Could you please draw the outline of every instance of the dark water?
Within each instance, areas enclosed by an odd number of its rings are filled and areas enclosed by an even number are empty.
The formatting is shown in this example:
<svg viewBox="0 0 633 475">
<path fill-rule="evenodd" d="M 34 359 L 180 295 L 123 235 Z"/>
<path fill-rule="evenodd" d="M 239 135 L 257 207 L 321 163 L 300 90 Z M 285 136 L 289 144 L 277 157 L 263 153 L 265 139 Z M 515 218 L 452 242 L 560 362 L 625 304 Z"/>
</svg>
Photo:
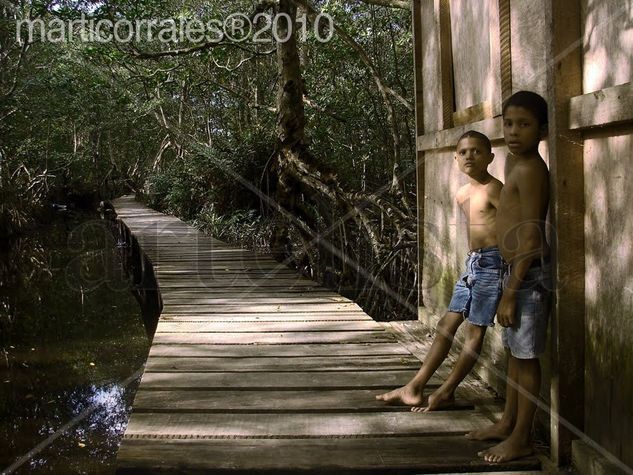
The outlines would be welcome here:
<svg viewBox="0 0 633 475">
<path fill-rule="evenodd" d="M 19 461 L 24 463 L 13 473 L 112 473 L 118 446 L 126 425 L 132 399 L 138 383 L 139 371 L 146 359 L 149 345 L 139 307 L 130 290 L 130 280 L 122 266 L 115 239 L 105 223 L 95 214 L 58 214 L 52 221 L 28 236 L 3 244 L 0 255 L 0 473 Z"/>
</svg>

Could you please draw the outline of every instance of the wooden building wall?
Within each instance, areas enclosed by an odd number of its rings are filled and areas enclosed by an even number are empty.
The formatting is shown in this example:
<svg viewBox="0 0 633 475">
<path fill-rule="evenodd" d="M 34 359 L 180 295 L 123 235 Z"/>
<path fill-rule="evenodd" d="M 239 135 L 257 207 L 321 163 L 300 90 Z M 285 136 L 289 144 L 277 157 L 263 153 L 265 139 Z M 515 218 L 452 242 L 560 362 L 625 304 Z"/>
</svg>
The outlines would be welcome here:
<svg viewBox="0 0 633 475">
<path fill-rule="evenodd" d="M 542 399 L 554 412 L 540 411 L 539 420 L 552 436 L 552 457 L 561 463 L 570 460 L 570 440 L 583 434 L 633 467 L 633 348 L 633 236 L 633 185 L 628 172 L 633 170 L 633 14 L 630 2 L 615 0 L 576 0 L 565 2 L 542 0 L 414 0 L 414 21 L 418 147 L 419 242 L 421 278 L 419 318 L 432 328 L 445 311 L 467 251 L 465 228 L 455 203 L 455 191 L 467 181 L 458 171 L 452 156 L 457 139 L 465 130 L 474 129 L 487 134 L 492 141 L 495 159 L 489 170 L 502 181 L 506 151 L 500 117 L 502 100 L 518 90 L 532 90 L 544 96 L 550 106 L 550 135 L 539 147 L 550 167 L 552 196 L 550 215 L 555 274 L 559 286 L 550 327 L 551 350 L 545 355 Z M 501 393 L 505 385 L 505 355 L 501 343 L 500 326 L 489 331 L 478 373 Z"/>
</svg>

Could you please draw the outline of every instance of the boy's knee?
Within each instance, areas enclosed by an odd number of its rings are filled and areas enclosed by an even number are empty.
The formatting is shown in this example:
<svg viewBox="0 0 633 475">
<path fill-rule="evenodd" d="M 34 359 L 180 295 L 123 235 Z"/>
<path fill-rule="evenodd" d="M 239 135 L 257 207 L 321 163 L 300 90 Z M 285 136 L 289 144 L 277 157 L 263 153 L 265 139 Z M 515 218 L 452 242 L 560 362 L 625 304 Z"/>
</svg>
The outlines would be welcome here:
<svg viewBox="0 0 633 475">
<path fill-rule="evenodd" d="M 471 324 L 467 326 L 466 336 L 466 340 L 471 344 L 480 344 L 483 342 L 487 328 L 486 326 L 482 326 Z"/>
<path fill-rule="evenodd" d="M 448 312 L 439 320 L 437 326 L 437 330 L 440 331 L 454 333 L 459 327 L 463 321 L 463 316 L 459 314 L 451 312 Z"/>
</svg>

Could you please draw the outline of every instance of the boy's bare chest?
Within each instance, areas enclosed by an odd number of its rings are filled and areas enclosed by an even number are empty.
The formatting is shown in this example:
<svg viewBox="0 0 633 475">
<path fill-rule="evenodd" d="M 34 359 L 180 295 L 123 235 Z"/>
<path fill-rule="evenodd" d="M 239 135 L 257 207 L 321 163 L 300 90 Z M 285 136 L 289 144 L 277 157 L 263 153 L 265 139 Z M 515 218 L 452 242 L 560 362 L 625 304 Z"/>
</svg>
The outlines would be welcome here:
<svg viewBox="0 0 633 475">
<path fill-rule="evenodd" d="M 519 189 L 517 181 L 516 174 L 512 173 L 513 169 L 507 170 L 506 168 L 506 182 L 501 191 L 499 198 L 499 205 L 497 215 L 497 219 L 505 223 L 510 223 L 520 219 L 520 206 Z"/>
<path fill-rule="evenodd" d="M 462 205 L 462 207 L 471 221 L 477 221 L 478 218 L 486 216 L 494 209 L 490 201 L 486 190 L 482 188 L 483 189 L 472 190 L 467 196 Z"/>
</svg>

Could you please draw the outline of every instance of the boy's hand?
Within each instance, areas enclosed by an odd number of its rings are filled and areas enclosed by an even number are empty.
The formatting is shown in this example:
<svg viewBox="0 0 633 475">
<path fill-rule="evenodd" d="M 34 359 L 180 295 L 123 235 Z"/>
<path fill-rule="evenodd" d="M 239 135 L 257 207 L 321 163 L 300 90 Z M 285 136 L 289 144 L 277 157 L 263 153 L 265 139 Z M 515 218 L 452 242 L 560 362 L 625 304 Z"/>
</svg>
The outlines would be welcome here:
<svg viewBox="0 0 633 475">
<path fill-rule="evenodd" d="M 498 306 L 497 311 L 497 320 L 500 325 L 504 327 L 510 327 L 514 325 L 514 318 L 516 306 L 516 298 L 514 294 L 508 292 L 504 292 Z"/>
</svg>

